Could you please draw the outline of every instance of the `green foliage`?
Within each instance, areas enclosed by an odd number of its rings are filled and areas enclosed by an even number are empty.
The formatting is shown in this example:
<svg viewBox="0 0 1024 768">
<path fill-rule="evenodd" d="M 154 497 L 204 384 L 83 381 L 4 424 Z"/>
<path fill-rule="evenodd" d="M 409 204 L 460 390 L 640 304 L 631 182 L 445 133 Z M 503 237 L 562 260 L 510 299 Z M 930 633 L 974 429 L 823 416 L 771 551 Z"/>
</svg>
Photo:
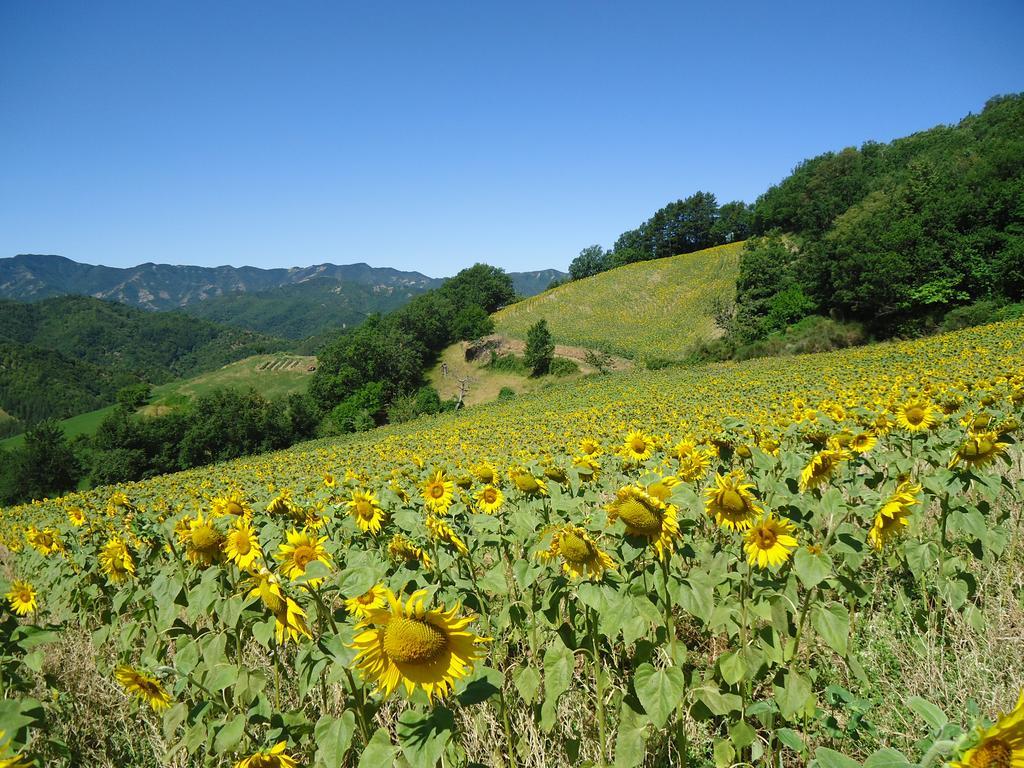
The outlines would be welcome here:
<svg viewBox="0 0 1024 768">
<path fill-rule="evenodd" d="M 577 257 L 570 263 L 569 272 L 571 280 L 579 280 L 607 270 L 612 266 L 610 252 L 606 252 L 600 245 L 592 245 L 583 249 Z"/>
<path fill-rule="evenodd" d="M 554 344 L 545 319 L 541 318 L 528 330 L 525 353 L 525 361 L 532 375 L 537 376 L 542 375 L 548 372 L 552 362 L 554 350 Z"/>
<path fill-rule="evenodd" d="M 1024 94 L 991 99 L 981 114 L 969 116 L 955 126 L 940 126 L 887 144 L 871 143 L 814 158 L 799 165 L 791 176 L 759 197 L 754 210 L 754 232 L 770 237 L 750 241 L 743 257 L 738 294 L 738 332 L 742 341 L 762 337 L 803 316 L 817 312 L 861 321 L 877 336 L 926 331 L 953 308 L 983 300 L 1014 302 L 1024 297 L 1024 141 Z M 784 240 L 771 232 L 789 232 L 795 236 Z"/>
<path fill-rule="evenodd" d="M 125 387 L 118 391 L 116 398 L 118 405 L 130 411 L 133 411 L 148 403 L 152 395 L 152 386 L 147 383 L 141 383 Z"/>
<path fill-rule="evenodd" d="M 579 372 L 579 367 L 577 363 L 570 359 L 562 357 L 553 357 L 548 367 L 548 373 L 553 376 L 559 377 L 570 376 Z"/>
<path fill-rule="evenodd" d="M 497 354 L 492 349 L 489 360 L 484 367 L 492 370 L 510 373 L 525 376 L 530 374 L 530 368 L 525 359 L 512 353 Z"/>
<path fill-rule="evenodd" d="M 493 333 L 494 329 L 494 323 L 489 314 L 484 308 L 478 305 L 470 305 L 460 310 L 453 320 L 452 333 L 456 340 L 474 340 Z"/>
<path fill-rule="evenodd" d="M 941 326 L 943 331 L 954 331 L 969 327 L 1018 318 L 1024 316 L 1024 303 L 1006 304 L 997 300 L 984 299 L 965 306 L 955 308 L 949 311 L 944 318 Z"/>
<path fill-rule="evenodd" d="M 498 395 L 498 400 L 501 401 L 512 399 L 516 397 L 516 393 L 515 390 L 509 387 L 502 387 Z"/>
<path fill-rule="evenodd" d="M 0 500 L 4 503 L 33 499 L 40 499 L 69 491 L 76 487 L 80 474 L 78 462 L 62 430 L 53 420 L 43 420 L 26 432 L 23 446 L 10 454 L 0 455 Z"/>
</svg>

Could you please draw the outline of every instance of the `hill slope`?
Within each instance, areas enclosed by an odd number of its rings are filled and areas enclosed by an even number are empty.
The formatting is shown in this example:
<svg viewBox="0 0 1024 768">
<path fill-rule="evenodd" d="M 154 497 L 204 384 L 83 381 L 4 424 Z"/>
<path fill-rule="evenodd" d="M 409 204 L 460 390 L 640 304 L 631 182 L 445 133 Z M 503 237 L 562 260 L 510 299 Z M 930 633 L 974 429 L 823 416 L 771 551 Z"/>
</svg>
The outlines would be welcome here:
<svg viewBox="0 0 1024 768">
<path fill-rule="evenodd" d="M 595 348 L 639 359 L 663 358 L 682 359 L 697 342 L 714 338 L 717 334 L 712 317 L 712 302 L 719 297 L 732 297 L 743 243 L 734 243 L 687 254 L 631 264 L 564 285 L 501 310 L 494 315 L 496 333 L 524 340 L 529 327 L 540 319 L 546 319 L 555 341 L 563 344 Z"/>
<path fill-rule="evenodd" d="M 117 303 L 71 296 L 53 298 L 30 304 L 0 300 L 0 408 L 26 424 L 48 417 L 63 418 L 112 403 L 119 388 L 140 380 L 155 384 L 196 374 L 254 354 L 277 351 L 287 346 L 286 341 L 176 313 L 151 313 Z"/>
</svg>

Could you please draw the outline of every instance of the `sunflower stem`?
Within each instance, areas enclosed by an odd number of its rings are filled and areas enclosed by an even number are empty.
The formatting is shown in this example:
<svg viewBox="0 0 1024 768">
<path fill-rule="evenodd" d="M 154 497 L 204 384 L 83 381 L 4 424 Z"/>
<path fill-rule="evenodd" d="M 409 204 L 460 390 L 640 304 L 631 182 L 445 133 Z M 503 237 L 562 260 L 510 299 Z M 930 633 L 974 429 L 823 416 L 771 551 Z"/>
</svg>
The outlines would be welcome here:
<svg viewBox="0 0 1024 768">
<path fill-rule="evenodd" d="M 370 737 L 367 714 L 365 708 L 365 693 L 362 687 L 357 685 L 350 669 L 346 668 L 345 673 L 349 682 L 356 705 L 356 715 L 357 723 L 365 744 L 369 743 Z"/>
<path fill-rule="evenodd" d="M 597 622 L 593 609 L 587 607 L 587 618 L 591 639 L 591 647 L 594 670 L 596 702 L 596 713 L 598 728 L 599 750 L 600 760 L 599 765 L 604 768 L 608 765 L 607 755 L 606 732 L 604 705 L 604 692 L 598 642 Z"/>
</svg>

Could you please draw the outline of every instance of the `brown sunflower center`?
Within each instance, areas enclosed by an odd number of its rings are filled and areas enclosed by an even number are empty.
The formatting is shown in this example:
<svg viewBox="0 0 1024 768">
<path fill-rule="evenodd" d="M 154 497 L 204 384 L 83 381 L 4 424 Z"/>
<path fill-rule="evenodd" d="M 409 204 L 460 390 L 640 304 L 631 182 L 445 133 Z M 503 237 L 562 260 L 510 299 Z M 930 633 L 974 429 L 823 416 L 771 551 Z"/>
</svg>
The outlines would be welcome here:
<svg viewBox="0 0 1024 768">
<path fill-rule="evenodd" d="M 906 409 L 905 416 L 907 422 L 913 425 L 917 425 L 923 422 L 925 418 L 925 411 L 923 407 L 916 405 Z"/>
<path fill-rule="evenodd" d="M 356 503 L 356 511 L 358 516 L 365 520 L 369 520 L 373 518 L 374 514 L 374 508 L 370 503 L 364 500 L 362 500 Z"/>
<path fill-rule="evenodd" d="M 634 437 L 630 439 L 630 447 L 633 452 L 640 454 L 645 453 L 647 449 L 646 441 L 640 437 Z"/>
<path fill-rule="evenodd" d="M 317 558 L 314 548 L 309 545 L 304 544 L 298 546 L 294 551 L 292 557 L 293 562 L 299 569 L 304 570 L 308 564 Z"/>
<path fill-rule="evenodd" d="M 229 501 L 225 506 L 225 513 L 236 516 L 243 514 L 243 508 L 238 502 L 234 501 Z"/>
<path fill-rule="evenodd" d="M 492 504 L 496 502 L 497 498 L 497 491 L 493 488 L 489 487 L 484 489 L 482 496 L 484 501 L 488 504 Z"/>
<path fill-rule="evenodd" d="M 526 474 L 520 474 L 515 476 L 515 483 L 520 490 L 526 493 L 536 493 L 540 488 L 538 481 L 532 475 Z"/>
<path fill-rule="evenodd" d="M 742 495 L 734 489 L 730 488 L 723 491 L 719 494 L 719 505 L 728 512 L 735 514 L 741 514 L 747 511 L 746 502 Z"/>
<path fill-rule="evenodd" d="M 760 549 L 765 550 L 771 549 L 776 543 L 777 539 L 775 532 L 768 528 L 761 528 L 755 529 L 754 534 L 756 546 Z"/>
<path fill-rule="evenodd" d="M 235 536 L 235 549 L 239 555 L 247 555 L 251 550 L 251 543 L 249 538 L 247 535 L 240 533 Z"/>
<path fill-rule="evenodd" d="M 562 536 L 559 545 L 559 549 L 564 559 L 569 563 L 576 565 L 582 564 L 588 562 L 592 556 L 591 545 L 580 535 L 572 531 L 565 531 Z"/>
<path fill-rule="evenodd" d="M 444 630 L 427 621 L 395 616 L 389 621 L 384 631 L 383 647 L 389 658 L 398 663 L 425 664 L 436 660 L 448 647 L 448 637 Z"/>
<path fill-rule="evenodd" d="M 632 529 L 644 535 L 657 535 L 661 533 L 662 520 L 657 511 L 648 503 L 641 499 L 634 497 L 629 497 L 621 502 L 618 511 L 619 517 Z"/>
<path fill-rule="evenodd" d="M 965 458 L 969 458 L 982 457 L 986 456 L 993 451 L 994 445 L 990 440 L 984 439 L 974 439 L 965 444 L 961 450 L 962 454 Z"/>
<path fill-rule="evenodd" d="M 439 499 L 443 497 L 445 490 L 443 484 L 435 483 L 430 486 L 429 493 L 431 497 L 435 499 Z"/>
<path fill-rule="evenodd" d="M 975 750 L 969 761 L 970 768 L 1011 768 L 1013 755 L 1011 747 L 1001 739 L 995 738 L 986 741 Z"/>
</svg>

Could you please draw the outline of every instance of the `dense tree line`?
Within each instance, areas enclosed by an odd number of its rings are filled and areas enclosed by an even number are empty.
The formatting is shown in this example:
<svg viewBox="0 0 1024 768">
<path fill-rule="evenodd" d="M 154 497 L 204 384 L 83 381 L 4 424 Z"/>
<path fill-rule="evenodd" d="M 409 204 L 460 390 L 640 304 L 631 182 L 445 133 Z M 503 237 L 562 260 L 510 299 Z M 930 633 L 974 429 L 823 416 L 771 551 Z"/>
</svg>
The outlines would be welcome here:
<svg viewBox="0 0 1024 768">
<path fill-rule="evenodd" d="M 504 271 L 484 264 L 478 264 L 462 271 L 439 287 L 414 298 L 409 304 L 386 316 L 374 315 L 357 327 L 342 334 L 322 351 L 309 390 L 309 396 L 325 422 L 324 432 L 345 432 L 361 430 L 395 419 L 388 416 L 408 417 L 411 409 L 422 407 L 426 413 L 434 412 L 442 406 L 434 390 L 424 388 L 424 373 L 445 347 L 457 341 L 478 338 L 494 330 L 489 314 L 515 297 L 512 280 Z"/>
<path fill-rule="evenodd" d="M 955 126 L 941 126 L 884 144 L 871 142 L 804 161 L 789 177 L 756 200 L 752 227 L 758 236 L 749 240 L 741 261 L 733 334 L 743 342 L 760 338 L 814 314 L 863 324 L 873 336 L 921 333 L 936 327 L 950 311 L 979 302 L 994 309 L 1024 298 L 1024 98 L 1023 94 L 992 99 L 980 114 L 969 116 Z"/>
<path fill-rule="evenodd" d="M 638 227 L 621 234 L 611 250 L 604 250 L 598 244 L 585 248 L 569 266 L 570 279 L 578 280 L 625 264 L 667 257 L 746 239 L 751 234 L 753 219 L 752 207 L 739 201 L 719 205 L 714 194 L 700 191 L 684 199 L 673 202 L 660 209 L 649 219 Z"/>
</svg>

